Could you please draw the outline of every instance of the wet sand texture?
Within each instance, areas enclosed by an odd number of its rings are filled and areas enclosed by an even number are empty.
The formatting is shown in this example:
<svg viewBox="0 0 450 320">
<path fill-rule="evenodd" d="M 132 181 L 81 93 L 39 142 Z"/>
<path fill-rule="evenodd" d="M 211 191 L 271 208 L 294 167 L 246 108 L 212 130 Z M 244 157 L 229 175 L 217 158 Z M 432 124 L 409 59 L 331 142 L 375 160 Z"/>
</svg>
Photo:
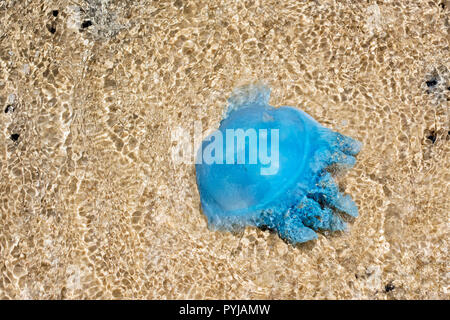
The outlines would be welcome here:
<svg viewBox="0 0 450 320">
<path fill-rule="evenodd" d="M 305 299 L 342 298 L 380 299 L 448 299 L 448 265 L 450 156 L 448 99 L 450 95 L 449 1 L 283 1 L 130 1 L 8 0 L 0 2 L 0 271 L 0 298 L 42 299 L 103 298 L 171 299 L 184 298 Z M 356 201 L 360 214 L 348 233 L 320 234 L 317 241 L 293 248 L 269 232 L 251 228 L 240 234 L 210 232 L 200 208 L 194 169 L 192 164 L 175 165 L 171 160 L 171 131 L 179 126 L 191 131 L 193 121 L 202 121 L 204 133 L 218 127 L 228 97 L 234 87 L 261 80 L 273 89 L 270 105 L 296 105 L 324 125 L 365 143 L 355 167 L 339 180 L 342 189 Z"/>
</svg>

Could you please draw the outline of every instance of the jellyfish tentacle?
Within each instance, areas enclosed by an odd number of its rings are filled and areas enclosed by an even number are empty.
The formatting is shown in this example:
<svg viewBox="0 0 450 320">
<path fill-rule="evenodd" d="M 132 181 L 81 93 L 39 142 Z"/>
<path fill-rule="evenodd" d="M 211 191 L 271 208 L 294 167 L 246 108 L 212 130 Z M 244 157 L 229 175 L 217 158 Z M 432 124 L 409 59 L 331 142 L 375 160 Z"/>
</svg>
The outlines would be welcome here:
<svg viewBox="0 0 450 320">
<path fill-rule="evenodd" d="M 279 226 L 278 233 L 280 237 L 289 241 L 294 244 L 316 239 L 318 238 L 317 234 L 310 228 L 304 225 L 302 221 L 302 217 L 299 215 L 290 215 L 285 218 L 283 223 Z"/>
<path fill-rule="evenodd" d="M 262 221 L 260 222 L 260 226 L 265 226 L 276 231 L 280 237 L 294 244 L 299 243 L 305 242 L 311 240 L 317 239 L 317 234 L 310 228 L 304 225 L 302 220 L 303 218 L 298 210 L 293 209 L 295 208 L 290 208 L 287 212 L 281 213 L 265 213 L 261 215 Z"/>
<path fill-rule="evenodd" d="M 345 195 L 340 192 L 338 187 L 330 173 L 324 172 L 319 178 L 316 189 L 311 190 L 310 195 L 313 198 L 317 201 L 325 203 L 327 206 L 332 207 L 345 213 L 353 217 L 358 217 L 358 209 L 355 203 L 349 195 Z"/>
<path fill-rule="evenodd" d="M 310 198 L 305 197 L 299 204 L 296 209 L 301 215 L 303 224 L 308 227 L 315 230 L 322 229 L 322 230 L 341 231 L 346 230 L 347 226 L 346 224 L 339 216 L 335 215 L 331 209 L 327 207 L 322 208 L 319 203 L 315 200 Z"/>
<path fill-rule="evenodd" d="M 352 156 L 347 154 L 339 150 L 334 150 L 330 155 L 330 156 L 328 160 L 328 166 L 334 165 L 338 165 L 339 167 L 343 167 L 350 168 L 354 166 L 356 162 L 356 158 Z"/>
<path fill-rule="evenodd" d="M 354 156 L 358 154 L 360 151 L 362 146 L 361 142 L 337 132 L 331 131 L 330 136 L 330 144 L 334 150 L 334 148 L 336 148 L 343 152 L 345 154 L 350 156 Z"/>
</svg>

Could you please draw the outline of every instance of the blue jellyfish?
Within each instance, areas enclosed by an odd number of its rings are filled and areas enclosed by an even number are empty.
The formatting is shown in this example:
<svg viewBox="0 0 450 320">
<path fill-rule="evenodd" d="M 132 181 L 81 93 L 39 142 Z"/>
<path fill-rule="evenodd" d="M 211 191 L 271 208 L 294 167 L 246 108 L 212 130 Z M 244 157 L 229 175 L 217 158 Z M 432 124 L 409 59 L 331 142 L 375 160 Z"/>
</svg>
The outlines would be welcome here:
<svg viewBox="0 0 450 320">
<path fill-rule="evenodd" d="M 238 88 L 228 100 L 229 106 L 219 128 L 203 140 L 196 157 L 196 174 L 202 209 L 208 220 L 208 225 L 211 230 L 234 231 L 239 230 L 246 226 L 253 226 L 276 231 L 281 238 L 293 244 L 301 243 L 318 238 L 315 231 L 326 230 L 334 231 L 346 230 L 346 224 L 342 218 L 342 213 L 357 218 L 358 210 L 356 205 L 349 196 L 341 193 L 330 172 L 353 167 L 361 147 L 360 142 L 324 127 L 303 111 L 293 107 L 285 106 L 276 108 L 269 105 L 270 89 L 261 84 Z"/>
</svg>

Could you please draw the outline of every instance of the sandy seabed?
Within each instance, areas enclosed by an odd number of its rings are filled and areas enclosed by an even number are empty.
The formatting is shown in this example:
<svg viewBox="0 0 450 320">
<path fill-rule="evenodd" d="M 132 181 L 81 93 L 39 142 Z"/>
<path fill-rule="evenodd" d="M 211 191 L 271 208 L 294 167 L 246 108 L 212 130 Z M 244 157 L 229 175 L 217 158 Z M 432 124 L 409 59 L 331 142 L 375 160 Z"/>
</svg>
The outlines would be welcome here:
<svg viewBox="0 0 450 320">
<path fill-rule="evenodd" d="M 197 299 L 449 299 L 449 218 L 450 146 L 448 101 L 450 96 L 449 1 L 208 1 L 8 0 L 0 2 L 0 293 L 1 299 L 72 299 L 76 298 Z M 355 167 L 339 179 L 342 187 L 358 204 L 360 215 L 352 224 L 348 233 L 320 234 L 318 240 L 295 247 L 280 240 L 277 235 L 250 227 L 240 234 L 211 232 L 201 211 L 193 165 L 171 162 L 172 130 L 181 127 L 191 131 L 193 121 L 201 121 L 205 132 L 217 127 L 232 88 L 260 80 L 272 87 L 271 105 L 297 105 L 324 125 L 365 143 Z"/>
</svg>

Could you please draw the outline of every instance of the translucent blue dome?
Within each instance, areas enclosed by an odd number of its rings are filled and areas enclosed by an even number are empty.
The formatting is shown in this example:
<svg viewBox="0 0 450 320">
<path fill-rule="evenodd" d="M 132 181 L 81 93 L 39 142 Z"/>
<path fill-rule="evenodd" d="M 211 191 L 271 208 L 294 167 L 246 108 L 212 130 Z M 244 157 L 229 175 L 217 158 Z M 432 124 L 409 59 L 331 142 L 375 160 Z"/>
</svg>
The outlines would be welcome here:
<svg viewBox="0 0 450 320">
<path fill-rule="evenodd" d="M 342 195 L 330 174 L 326 169 L 332 166 L 336 168 L 351 168 L 355 163 L 355 156 L 359 151 L 361 146 L 359 142 L 322 126 L 306 113 L 293 107 L 274 108 L 268 104 L 270 91 L 267 87 L 257 86 L 250 86 L 236 90 L 229 100 L 228 110 L 218 129 L 204 140 L 197 154 L 196 165 L 197 183 L 201 199 L 202 208 L 208 219 L 209 227 L 215 230 L 234 230 L 247 226 L 266 227 L 274 230 L 283 238 L 295 244 L 317 238 L 315 230 L 344 230 L 346 225 L 340 216 L 340 212 L 356 217 L 358 213 L 357 207 L 349 196 Z"/>
</svg>

